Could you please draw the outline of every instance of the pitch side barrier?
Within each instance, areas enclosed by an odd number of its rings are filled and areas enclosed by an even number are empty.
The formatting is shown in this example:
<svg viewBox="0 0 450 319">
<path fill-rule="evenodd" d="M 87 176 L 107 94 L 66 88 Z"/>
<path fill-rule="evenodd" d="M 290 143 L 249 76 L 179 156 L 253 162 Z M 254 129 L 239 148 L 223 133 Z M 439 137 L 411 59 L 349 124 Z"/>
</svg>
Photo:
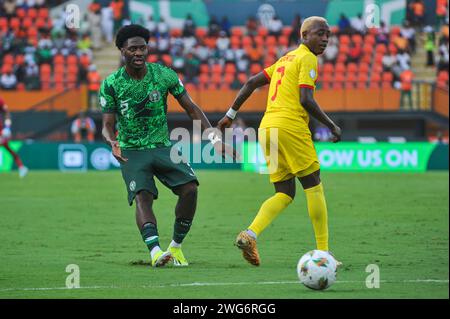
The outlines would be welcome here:
<svg viewBox="0 0 450 319">
<path fill-rule="evenodd" d="M 391 143 L 371 143 L 341 142 L 336 144 L 323 142 L 315 143 L 322 170 L 338 172 L 425 172 L 431 170 L 449 170 L 449 148 L 448 144 L 421 142 Z M 112 154 L 110 149 L 106 144 L 100 143 L 85 144 L 45 142 L 31 142 L 13 141 L 9 143 L 13 150 L 17 151 L 27 166 L 32 170 L 86 171 L 99 171 L 119 169 L 119 164 Z M 233 169 L 267 174 L 265 161 L 260 147 L 257 142 L 244 142 L 236 147 L 241 155 L 241 160 L 233 162 L 230 158 L 224 159 L 214 153 L 210 143 L 205 142 L 198 144 L 175 145 L 174 152 L 178 154 L 181 150 L 184 160 L 188 159 L 194 169 Z M 4 148 L 0 148 L 0 172 L 5 172 L 17 169 L 11 156 Z"/>
</svg>

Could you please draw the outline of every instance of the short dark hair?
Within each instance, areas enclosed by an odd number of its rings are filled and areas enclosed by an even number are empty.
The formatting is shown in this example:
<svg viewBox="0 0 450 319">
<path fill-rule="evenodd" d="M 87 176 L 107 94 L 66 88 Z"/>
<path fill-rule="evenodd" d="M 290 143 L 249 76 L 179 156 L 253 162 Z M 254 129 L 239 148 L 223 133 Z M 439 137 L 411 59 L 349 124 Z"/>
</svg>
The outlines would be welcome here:
<svg viewBox="0 0 450 319">
<path fill-rule="evenodd" d="M 150 34 L 149 30 L 144 27 L 140 25 L 134 24 L 129 24 L 131 25 L 127 25 L 120 28 L 116 36 L 116 40 L 115 43 L 118 49 L 122 49 L 123 46 L 126 41 L 130 38 L 137 37 L 143 37 L 147 44 L 150 38 Z"/>
</svg>

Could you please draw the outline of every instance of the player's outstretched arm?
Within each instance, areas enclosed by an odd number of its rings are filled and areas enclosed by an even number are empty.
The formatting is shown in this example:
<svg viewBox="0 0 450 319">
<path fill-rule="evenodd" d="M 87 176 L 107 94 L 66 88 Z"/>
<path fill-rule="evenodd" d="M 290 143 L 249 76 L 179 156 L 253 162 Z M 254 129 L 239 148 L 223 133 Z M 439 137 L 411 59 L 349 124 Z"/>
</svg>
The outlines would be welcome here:
<svg viewBox="0 0 450 319">
<path fill-rule="evenodd" d="M 187 92 L 178 99 L 178 102 L 183 109 L 184 109 L 191 119 L 196 120 L 200 120 L 203 129 L 213 129 L 209 121 L 204 113 L 201 109 L 191 98 Z M 213 145 L 216 151 L 222 154 L 224 158 L 226 154 L 236 160 L 239 156 L 233 147 L 223 142 L 217 134 L 212 131 L 208 137 Z"/>
<path fill-rule="evenodd" d="M 301 87 L 300 90 L 300 102 L 301 104 L 309 114 L 315 118 L 330 129 L 333 135 L 333 142 L 337 142 L 341 140 L 341 130 L 326 114 L 320 107 L 315 100 L 313 96 L 313 89 Z"/>
<path fill-rule="evenodd" d="M 231 107 L 224 116 L 218 123 L 217 128 L 222 131 L 226 128 L 230 127 L 238 111 L 242 105 L 249 97 L 254 91 L 256 89 L 269 83 L 270 82 L 263 72 L 257 74 L 249 78 L 249 79 L 240 90 L 237 95 Z"/>
<path fill-rule="evenodd" d="M 112 152 L 115 158 L 120 161 L 125 162 L 129 159 L 123 157 L 121 153 L 121 150 L 119 146 L 119 142 L 116 139 L 114 131 L 115 123 L 116 119 L 115 118 L 115 114 L 113 113 L 104 113 L 102 116 L 102 135 L 105 140 L 112 148 Z"/>
</svg>

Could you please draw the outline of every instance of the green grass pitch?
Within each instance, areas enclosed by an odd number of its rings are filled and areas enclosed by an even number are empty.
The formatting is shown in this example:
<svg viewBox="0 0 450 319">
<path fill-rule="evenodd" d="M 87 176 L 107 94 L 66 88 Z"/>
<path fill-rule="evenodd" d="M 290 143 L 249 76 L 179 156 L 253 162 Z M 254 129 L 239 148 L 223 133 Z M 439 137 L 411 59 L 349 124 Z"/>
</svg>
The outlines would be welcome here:
<svg viewBox="0 0 450 319">
<path fill-rule="evenodd" d="M 69 173 L 33 171 L 21 181 L 16 172 L 0 174 L 0 298 L 303 298 L 449 298 L 449 243 L 448 172 L 435 172 L 422 174 L 340 173 L 322 173 L 329 212 L 330 248 L 345 265 L 338 273 L 337 282 L 328 290 L 319 292 L 310 290 L 298 283 L 296 269 L 299 258 L 314 247 L 312 227 L 307 214 L 304 193 L 298 185 L 296 199 L 260 237 L 259 246 L 262 262 L 259 268 L 246 263 L 233 243 L 236 234 L 250 223 L 262 202 L 274 192 L 267 176 L 236 171 L 197 171 L 200 182 L 197 214 L 190 232 L 183 245 L 185 254 L 191 264 L 188 268 L 150 268 L 148 252 L 135 225 L 134 208 L 127 205 L 125 188 L 119 171 L 109 172 Z M 160 195 L 154 206 L 157 217 L 161 244 L 165 249 L 171 238 L 176 197 L 159 183 Z M 81 289 L 66 289 L 66 267 L 69 263 L 79 265 Z M 377 264 L 380 271 L 380 287 L 370 289 L 365 286 L 368 264 Z"/>
</svg>

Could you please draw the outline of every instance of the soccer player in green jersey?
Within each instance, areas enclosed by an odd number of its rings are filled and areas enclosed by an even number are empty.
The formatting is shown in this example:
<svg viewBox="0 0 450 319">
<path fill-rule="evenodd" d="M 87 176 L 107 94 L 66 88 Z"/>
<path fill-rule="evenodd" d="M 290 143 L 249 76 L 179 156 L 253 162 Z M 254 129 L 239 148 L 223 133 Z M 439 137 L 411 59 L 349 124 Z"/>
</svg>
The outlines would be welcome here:
<svg viewBox="0 0 450 319">
<path fill-rule="evenodd" d="M 130 207 L 136 199 L 136 222 L 144 241 L 150 251 L 152 267 L 165 266 L 172 258 L 175 266 L 187 266 L 188 263 L 181 249 L 181 244 L 191 227 L 196 208 L 198 182 L 194 172 L 188 163 L 174 163 L 170 156 L 171 145 L 167 122 L 167 97 L 169 93 L 173 95 L 181 106 L 193 120 L 200 120 L 204 129 L 211 128 L 210 123 L 200 108 L 192 100 L 175 72 L 171 69 L 156 63 L 146 63 L 148 52 L 147 46 L 150 35 L 148 30 L 139 25 L 128 25 L 119 30 L 116 37 L 116 45 L 120 51 L 125 65 L 107 77 L 101 85 L 99 97 L 103 115 L 103 123 L 102 134 L 107 143 L 111 145 L 113 154 L 120 162 L 122 174 L 128 193 L 128 200 Z M 158 191 L 155 185 L 154 176 L 178 196 L 175 212 L 176 219 L 174 224 L 173 239 L 166 251 L 161 250 L 159 243 L 156 218 L 152 208 L 153 201 L 158 198 Z M 216 151 L 235 157 L 235 150 L 223 143 L 217 135 L 210 133 L 209 137 Z M 116 117 L 118 122 L 118 134 L 116 139 L 115 129 Z"/>
</svg>

